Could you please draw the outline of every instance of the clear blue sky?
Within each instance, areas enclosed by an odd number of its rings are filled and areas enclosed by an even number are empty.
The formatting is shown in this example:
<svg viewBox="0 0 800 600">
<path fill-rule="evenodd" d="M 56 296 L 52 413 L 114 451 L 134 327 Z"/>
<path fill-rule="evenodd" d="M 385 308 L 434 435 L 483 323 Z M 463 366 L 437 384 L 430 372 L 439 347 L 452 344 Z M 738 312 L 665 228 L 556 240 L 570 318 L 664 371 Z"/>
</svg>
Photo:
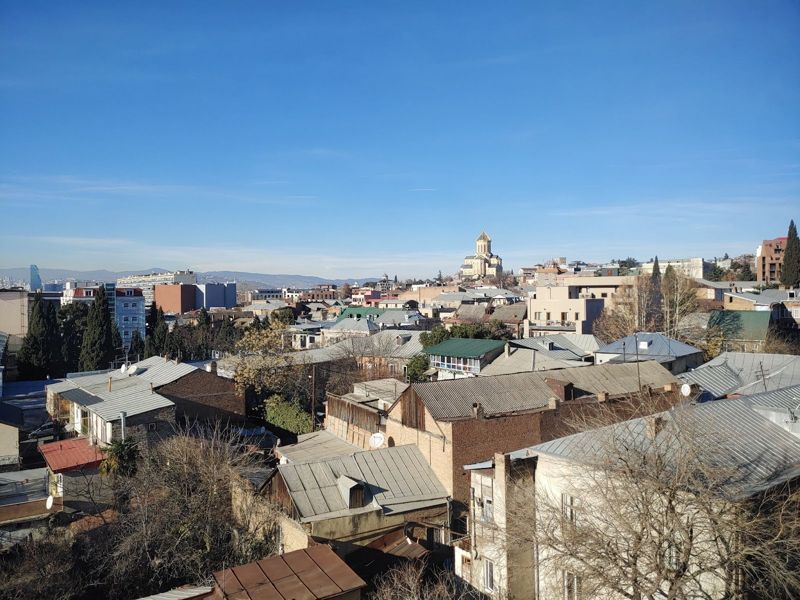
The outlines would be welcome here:
<svg viewBox="0 0 800 600">
<path fill-rule="evenodd" d="M 800 7 L 797 1 L 703 2 L 681 2 L 227 2 L 4 2 L 0 8 L 0 266 L 127 269 L 161 266 L 359 277 L 386 272 L 404 277 L 455 271 L 481 229 L 489 232 L 507 267 L 516 268 L 555 256 L 601 260 L 630 254 L 641 258 L 752 252 L 761 239 L 785 234 L 789 219 L 800 217 Z"/>
</svg>

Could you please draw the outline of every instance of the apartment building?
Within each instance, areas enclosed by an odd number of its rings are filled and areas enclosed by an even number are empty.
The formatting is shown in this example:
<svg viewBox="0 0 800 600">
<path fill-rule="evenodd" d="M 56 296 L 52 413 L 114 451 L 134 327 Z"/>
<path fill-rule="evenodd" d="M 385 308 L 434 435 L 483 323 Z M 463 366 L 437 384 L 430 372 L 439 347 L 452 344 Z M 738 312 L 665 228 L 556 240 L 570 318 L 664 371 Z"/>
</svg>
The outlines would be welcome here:
<svg viewBox="0 0 800 600">
<path fill-rule="evenodd" d="M 117 289 L 115 283 L 74 282 L 68 281 L 66 285 L 60 300 L 62 306 L 76 302 L 93 303 L 101 285 L 105 288 L 109 312 L 120 334 L 125 349 L 129 348 L 134 332 L 138 331 L 141 338 L 144 339 L 146 334 L 146 314 L 145 302 L 142 290 L 137 288 Z"/>
<path fill-rule="evenodd" d="M 600 316 L 604 307 L 604 299 L 592 297 L 588 294 L 579 294 L 574 286 L 562 286 L 552 287 L 546 286 L 538 288 L 528 296 L 527 318 L 524 323 L 524 337 L 531 337 L 556 333 L 568 333 L 591 334 L 594 321 Z"/>
<path fill-rule="evenodd" d="M 707 278 L 713 269 L 714 264 L 699 257 L 692 258 L 659 260 L 659 265 L 660 273 L 663 275 L 668 266 L 672 266 L 675 271 L 682 272 L 686 277 L 693 278 Z M 641 265 L 640 272 L 644 274 L 652 274 L 655 262 L 649 262 Z"/>
<path fill-rule="evenodd" d="M 769 240 L 764 240 L 761 245 L 757 248 L 755 261 L 756 265 L 756 275 L 757 281 L 767 284 L 779 283 L 781 275 L 783 260 L 787 237 L 780 237 Z"/>
<path fill-rule="evenodd" d="M 155 299 L 154 289 L 156 285 L 163 284 L 193 284 L 197 283 L 197 278 L 194 272 L 187 270 L 181 271 L 158 273 L 140 274 L 123 277 L 117 279 L 117 287 L 124 288 L 138 288 L 142 290 L 145 300 L 146 306 L 150 306 Z"/>
</svg>

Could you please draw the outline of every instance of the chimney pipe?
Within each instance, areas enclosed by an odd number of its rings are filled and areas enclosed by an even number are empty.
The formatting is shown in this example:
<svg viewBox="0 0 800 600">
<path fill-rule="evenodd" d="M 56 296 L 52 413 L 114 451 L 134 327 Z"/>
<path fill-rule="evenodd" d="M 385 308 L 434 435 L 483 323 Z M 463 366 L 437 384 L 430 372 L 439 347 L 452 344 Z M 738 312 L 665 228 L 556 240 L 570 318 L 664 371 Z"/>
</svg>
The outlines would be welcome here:
<svg viewBox="0 0 800 600">
<path fill-rule="evenodd" d="M 110 375 L 108 378 L 108 383 L 107 387 L 109 392 L 113 391 L 112 390 L 112 378 Z"/>
<path fill-rule="evenodd" d="M 123 410 L 120 414 L 121 433 L 121 437 L 122 441 L 125 441 L 126 419 L 127 415 Z"/>
</svg>

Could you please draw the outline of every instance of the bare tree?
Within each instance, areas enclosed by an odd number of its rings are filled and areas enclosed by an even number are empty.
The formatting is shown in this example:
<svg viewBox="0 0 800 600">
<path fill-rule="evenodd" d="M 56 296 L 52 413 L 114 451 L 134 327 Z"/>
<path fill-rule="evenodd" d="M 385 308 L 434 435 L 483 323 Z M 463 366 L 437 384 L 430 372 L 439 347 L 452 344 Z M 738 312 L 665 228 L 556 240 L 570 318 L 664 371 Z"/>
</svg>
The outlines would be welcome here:
<svg viewBox="0 0 800 600">
<path fill-rule="evenodd" d="M 682 323 L 686 317 L 697 310 L 698 302 L 695 282 L 680 271 L 675 269 L 670 264 L 667 268 L 661 281 L 661 318 L 664 334 L 677 339 Z"/>
<path fill-rule="evenodd" d="M 135 475 L 126 481 L 123 491 L 129 500 L 128 509 L 120 514 L 110 528 L 105 562 L 100 565 L 113 596 L 120 596 L 157 592 L 174 585 L 203 582 L 213 571 L 261 558 L 275 551 L 275 512 L 260 504 L 258 510 L 252 510 L 256 500 L 241 482 L 258 467 L 255 457 L 249 454 L 220 428 L 182 431 L 156 445 L 140 463 Z"/>
<path fill-rule="evenodd" d="M 643 274 L 636 278 L 633 285 L 624 287 L 615 295 L 613 308 L 607 306 L 593 325 L 593 333 L 604 342 L 610 342 L 631 335 L 636 332 L 645 331 L 657 331 L 661 320 L 659 301 L 661 294 L 651 276 Z"/>
<path fill-rule="evenodd" d="M 405 562 L 386 571 L 377 581 L 374 592 L 370 596 L 371 600 L 479 600 L 484 597 L 475 590 L 461 581 L 450 571 L 438 570 L 426 573 L 426 565 L 424 561 Z"/>
<path fill-rule="evenodd" d="M 535 486 L 531 474 L 518 475 L 507 508 L 519 526 L 507 532 L 507 547 L 535 546 L 542 598 L 576 597 L 619 597 L 633 600 L 739 598 L 788 598 L 800 595 L 800 492 L 797 482 L 786 477 L 783 469 L 795 467 L 795 462 L 773 466 L 773 472 L 765 473 L 763 465 L 741 464 L 731 460 L 706 420 L 697 421 L 698 414 L 690 404 L 659 414 L 595 429 L 579 441 L 568 461 L 552 460 L 543 466 L 541 456 L 536 467 Z M 597 412 L 583 424 L 587 429 L 616 417 Z"/>
</svg>

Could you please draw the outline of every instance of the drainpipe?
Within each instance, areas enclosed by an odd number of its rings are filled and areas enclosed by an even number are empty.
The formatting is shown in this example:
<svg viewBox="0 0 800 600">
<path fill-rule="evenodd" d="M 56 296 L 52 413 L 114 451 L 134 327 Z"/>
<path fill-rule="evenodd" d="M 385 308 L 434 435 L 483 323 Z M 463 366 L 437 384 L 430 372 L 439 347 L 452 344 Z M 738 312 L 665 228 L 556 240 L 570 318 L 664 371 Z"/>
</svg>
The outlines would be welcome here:
<svg viewBox="0 0 800 600">
<path fill-rule="evenodd" d="M 121 433 L 121 439 L 124 443 L 125 439 L 126 419 L 127 415 L 126 412 L 122 411 L 121 413 L 120 411 Z"/>
</svg>

